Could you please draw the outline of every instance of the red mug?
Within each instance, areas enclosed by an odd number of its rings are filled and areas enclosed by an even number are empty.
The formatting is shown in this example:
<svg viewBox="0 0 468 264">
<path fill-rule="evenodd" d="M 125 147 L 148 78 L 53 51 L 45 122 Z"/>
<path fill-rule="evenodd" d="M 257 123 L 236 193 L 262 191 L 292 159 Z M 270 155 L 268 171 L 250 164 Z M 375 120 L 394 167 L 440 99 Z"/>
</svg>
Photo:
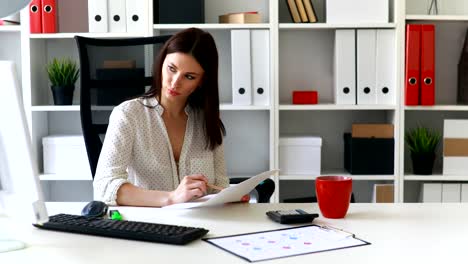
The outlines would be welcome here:
<svg viewBox="0 0 468 264">
<path fill-rule="evenodd" d="M 315 185 L 318 204 L 323 216 L 327 218 L 344 218 L 346 214 L 349 207 L 352 191 L 352 178 L 344 176 L 320 176 L 316 178 Z"/>
</svg>

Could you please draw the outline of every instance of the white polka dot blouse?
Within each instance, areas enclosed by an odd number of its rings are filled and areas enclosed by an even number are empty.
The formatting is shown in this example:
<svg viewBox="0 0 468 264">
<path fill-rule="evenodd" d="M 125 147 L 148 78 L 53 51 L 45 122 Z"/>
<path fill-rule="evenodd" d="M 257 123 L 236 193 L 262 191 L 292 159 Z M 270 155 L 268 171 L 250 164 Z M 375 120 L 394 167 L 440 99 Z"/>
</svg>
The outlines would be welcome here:
<svg viewBox="0 0 468 264">
<path fill-rule="evenodd" d="M 114 108 L 109 119 L 109 124 L 101 152 L 93 184 L 95 199 L 103 201 L 111 205 L 116 205 L 117 191 L 123 183 L 130 183 L 142 188 L 153 190 L 172 191 L 177 187 L 184 176 L 194 174 L 203 174 L 208 178 L 209 183 L 224 187 L 229 186 L 229 180 L 226 174 L 223 145 L 218 146 L 214 151 L 205 148 L 206 142 L 203 127 L 203 119 L 201 115 L 188 106 L 184 109 L 188 116 L 187 126 L 178 166 L 175 161 L 167 132 L 162 116 L 164 109 L 155 98 L 147 99 L 140 98 L 127 101 Z"/>
</svg>

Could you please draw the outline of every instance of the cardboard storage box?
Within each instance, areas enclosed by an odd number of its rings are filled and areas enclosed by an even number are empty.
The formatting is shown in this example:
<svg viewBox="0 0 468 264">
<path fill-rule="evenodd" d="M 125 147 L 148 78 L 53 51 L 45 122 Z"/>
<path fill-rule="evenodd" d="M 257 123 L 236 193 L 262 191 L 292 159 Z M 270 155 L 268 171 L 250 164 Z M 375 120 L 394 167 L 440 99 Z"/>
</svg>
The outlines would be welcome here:
<svg viewBox="0 0 468 264">
<path fill-rule="evenodd" d="M 355 138 L 394 138 L 394 125 L 392 124 L 352 124 L 352 137 Z"/>
<path fill-rule="evenodd" d="M 219 16 L 219 23 L 227 23 L 240 24 L 255 23 L 259 23 L 261 22 L 261 18 L 260 14 L 256 13 L 242 12 L 244 13 L 232 13 Z"/>
<path fill-rule="evenodd" d="M 389 23 L 389 0 L 352 0 L 354 1 L 346 0 L 326 0 L 326 23 L 347 24 L 377 23 Z"/>
<path fill-rule="evenodd" d="M 464 175 L 468 176 L 468 120 L 457 119 L 459 120 L 444 120 L 443 145 L 443 175 Z"/>
<path fill-rule="evenodd" d="M 374 184 L 373 195 L 372 202 L 375 203 L 394 203 L 394 184 Z"/>
<path fill-rule="evenodd" d="M 365 175 L 374 174 L 394 175 L 394 138 L 355 138 L 351 136 L 351 133 L 344 133 L 344 166 L 347 171 L 352 174 L 361 174 Z"/>
<path fill-rule="evenodd" d="M 312 176 L 316 176 L 321 174 L 321 151 L 322 139 L 319 137 L 311 137 L 282 137 L 279 141 L 279 148 L 280 174 L 285 175 L 293 175 L 304 174 Z"/>
<path fill-rule="evenodd" d="M 92 178 L 83 136 L 79 135 L 53 135 L 42 138 L 43 148 L 43 156 L 44 174 L 51 174 L 72 175 L 74 179 L 90 180 Z"/>
</svg>

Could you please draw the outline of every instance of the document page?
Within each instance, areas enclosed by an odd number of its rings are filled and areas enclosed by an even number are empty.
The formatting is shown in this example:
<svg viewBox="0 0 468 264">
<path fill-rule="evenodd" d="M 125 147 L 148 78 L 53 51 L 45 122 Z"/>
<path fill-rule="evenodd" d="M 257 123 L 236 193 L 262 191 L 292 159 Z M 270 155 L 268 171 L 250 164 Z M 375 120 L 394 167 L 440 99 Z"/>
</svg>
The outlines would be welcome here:
<svg viewBox="0 0 468 264">
<path fill-rule="evenodd" d="M 210 238 L 202 239 L 220 248 L 251 262 L 273 259 L 332 250 L 360 246 L 369 245 L 370 243 L 354 237 L 355 236 L 344 235 L 340 232 L 336 232 L 329 229 L 325 229 L 320 226 L 314 225 L 283 229 L 253 233 L 214 238 Z"/>
<path fill-rule="evenodd" d="M 205 196 L 191 202 L 175 204 L 163 207 L 163 208 L 180 209 L 184 209 L 202 207 L 221 205 L 226 203 L 233 202 L 239 202 L 243 196 L 247 194 L 251 191 L 261 182 L 274 175 L 274 174 L 280 170 L 271 170 L 259 174 L 244 181 L 238 184 L 229 187 L 216 194 L 210 195 Z"/>
</svg>

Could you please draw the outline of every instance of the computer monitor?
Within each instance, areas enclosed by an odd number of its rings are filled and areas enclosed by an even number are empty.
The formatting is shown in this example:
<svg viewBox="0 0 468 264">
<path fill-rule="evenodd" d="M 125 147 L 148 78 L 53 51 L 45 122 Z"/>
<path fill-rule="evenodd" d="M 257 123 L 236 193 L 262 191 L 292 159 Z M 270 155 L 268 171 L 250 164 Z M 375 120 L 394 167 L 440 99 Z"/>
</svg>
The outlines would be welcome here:
<svg viewBox="0 0 468 264">
<path fill-rule="evenodd" d="M 26 121 L 25 113 L 20 95 L 20 87 L 16 72 L 15 64 L 10 61 L 0 61 L 0 215 L 7 215 L 13 217 L 31 217 L 32 222 L 39 223 L 48 222 L 48 217 L 40 184 L 36 162 L 33 158 L 31 144 L 31 139 Z M 24 247 L 23 243 L 5 237 L 5 232 L 0 225 L 0 252 Z"/>
</svg>

